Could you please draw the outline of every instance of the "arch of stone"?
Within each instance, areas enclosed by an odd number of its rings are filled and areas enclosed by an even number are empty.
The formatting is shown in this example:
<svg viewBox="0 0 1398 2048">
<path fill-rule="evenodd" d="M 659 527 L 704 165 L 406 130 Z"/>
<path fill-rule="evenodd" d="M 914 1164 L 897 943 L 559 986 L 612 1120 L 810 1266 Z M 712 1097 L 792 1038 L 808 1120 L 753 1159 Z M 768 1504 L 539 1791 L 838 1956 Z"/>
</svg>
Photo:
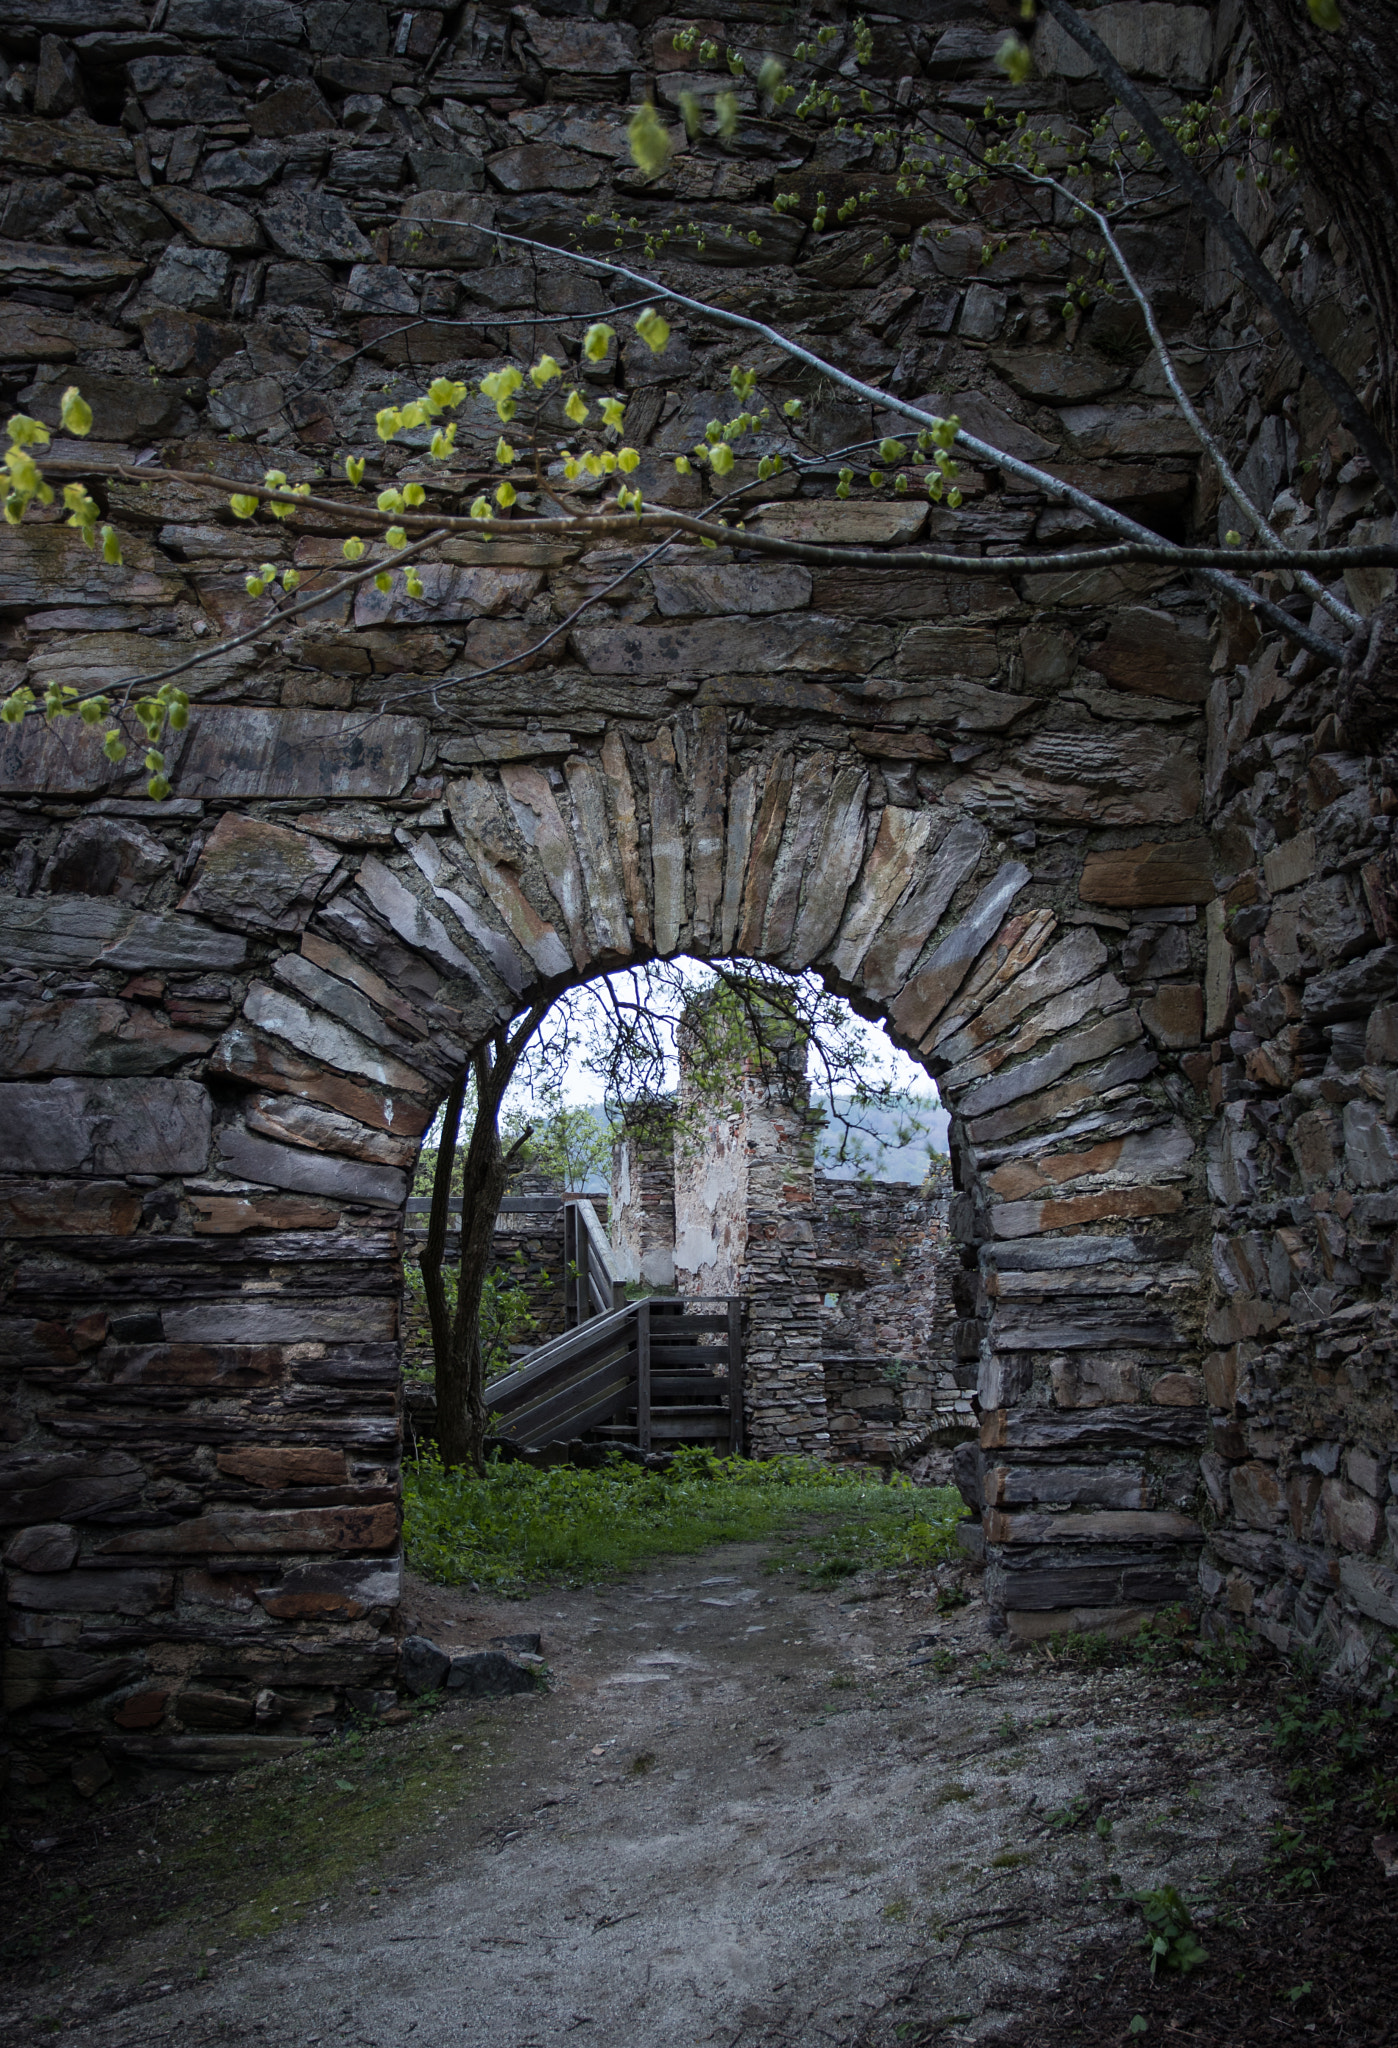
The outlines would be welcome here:
<svg viewBox="0 0 1398 2048">
<path fill-rule="evenodd" d="M 652 956 L 740 957 L 816 972 L 935 1075 L 951 1114 L 964 1262 L 958 1352 L 979 1360 L 985 1534 L 993 1605 L 1020 1636 L 1067 1623 L 1110 1624 L 1189 1591 L 1200 1532 L 1189 1514 L 1205 1414 L 1194 1372 L 1202 1287 L 1195 1251 L 1199 1155 L 1179 1059 L 1202 1035 L 1195 906 L 1210 893 L 1191 740 L 1178 736 L 1094 803 L 1098 831 L 1042 819 L 1083 799 L 1046 790 L 1034 753 L 1072 743 L 1054 732 L 1006 751 L 986 783 L 1040 780 L 1037 829 L 1007 817 L 993 787 L 924 789 L 914 761 L 840 714 L 693 701 L 656 716 L 583 720 L 584 732 L 378 717 L 253 709 L 195 717 L 168 806 L 94 792 L 95 767 L 45 737 L 17 816 L 43 862 L 35 893 L 6 902 L 0 944 L 24 1038 L 0 1096 L 0 1157 L 11 1262 L 4 1344 L 19 1368 L 10 1597 L 23 1625 L 8 1671 L 17 1720 L 102 1710 L 105 1747 L 173 1761 L 267 1753 L 390 1685 L 400 1566 L 398 1372 L 401 1218 L 420 1137 L 469 1050 L 538 995 Z M 821 1366 L 799 1325 L 764 1327 L 762 1269 L 784 1255 L 777 1218 L 749 1257 L 751 1448 L 822 1452 Z M 1031 708 L 997 685 L 1034 626 L 946 628 L 980 660 L 979 698 Z M 1156 953 L 1153 995 L 1133 1000 L 1146 946 Z"/>
</svg>

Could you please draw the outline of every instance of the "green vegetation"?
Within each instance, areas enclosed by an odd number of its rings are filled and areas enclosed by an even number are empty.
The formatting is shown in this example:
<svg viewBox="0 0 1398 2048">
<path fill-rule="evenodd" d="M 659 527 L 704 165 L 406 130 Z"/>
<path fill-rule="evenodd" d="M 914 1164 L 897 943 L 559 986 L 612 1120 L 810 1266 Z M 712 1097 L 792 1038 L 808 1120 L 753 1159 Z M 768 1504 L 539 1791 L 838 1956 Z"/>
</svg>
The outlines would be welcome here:
<svg viewBox="0 0 1398 2048">
<path fill-rule="evenodd" d="M 505 1374 L 511 1367 L 511 1348 L 530 1342 L 538 1328 L 538 1318 L 533 1312 L 530 1295 L 520 1276 L 527 1269 L 523 1253 L 517 1251 L 511 1264 L 519 1270 L 512 1273 L 507 1265 L 494 1268 L 483 1278 L 479 1313 L 485 1385 Z M 425 1315 L 425 1287 L 420 1267 L 413 1262 L 405 1265 L 405 1278 L 416 1309 Z M 458 1271 L 444 1265 L 441 1278 L 449 1315 L 455 1317 L 458 1289 Z M 405 1375 L 419 1381 L 432 1381 L 434 1368 L 430 1357 L 416 1365 L 405 1364 Z"/>
<path fill-rule="evenodd" d="M 701 1448 L 681 1449 L 667 1472 L 646 1471 L 615 1453 L 596 1471 L 490 1462 L 482 1479 L 449 1470 L 428 1454 L 405 1470 L 405 1546 L 411 1568 L 432 1579 L 510 1594 L 540 1583 L 584 1584 L 616 1576 L 657 1555 L 691 1553 L 714 1543 L 782 1535 L 800 1544 L 799 1566 L 818 1583 L 834 1583 L 860 1570 L 926 1567 L 952 1554 L 955 1526 L 966 1512 L 958 1494 L 948 1489 L 919 1489 L 906 1482 L 883 1484 L 796 1458 L 722 1459 Z"/>
<path fill-rule="evenodd" d="M 1176 1887 L 1165 1885 L 1156 1889 L 1135 1893 L 1135 1899 L 1141 1906 L 1146 1929 L 1141 1941 L 1150 1953 L 1150 1975 L 1155 1977 L 1159 1965 L 1187 1975 L 1207 1962 L 1207 1953 L 1195 1934 L 1190 1910 Z"/>
</svg>

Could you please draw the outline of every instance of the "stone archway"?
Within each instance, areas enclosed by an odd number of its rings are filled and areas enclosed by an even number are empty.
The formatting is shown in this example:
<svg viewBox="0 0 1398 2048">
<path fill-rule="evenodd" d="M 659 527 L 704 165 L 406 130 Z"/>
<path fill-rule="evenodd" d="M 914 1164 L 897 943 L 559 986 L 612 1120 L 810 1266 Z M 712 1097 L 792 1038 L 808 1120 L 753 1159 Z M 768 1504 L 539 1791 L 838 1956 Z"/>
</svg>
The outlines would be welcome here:
<svg viewBox="0 0 1398 2048">
<path fill-rule="evenodd" d="M 991 1592 L 1021 1634 L 1077 1614 L 1104 1620 L 1187 1592 L 1198 1531 L 1185 1512 L 1205 1414 L 1193 1373 L 1200 1288 L 1188 1210 L 1200 1163 L 1171 1055 L 1201 1032 L 1200 986 L 1178 979 L 1133 1003 L 1124 952 L 1187 934 L 1210 885 L 1182 792 L 1176 822 L 1148 844 L 1085 852 L 1080 830 L 1006 833 L 991 792 L 921 794 L 912 764 L 838 716 L 764 723 L 713 702 L 584 735 L 480 728 L 466 741 L 414 721 L 250 711 L 221 760 L 218 711 L 195 720 L 171 808 L 94 794 L 74 756 L 27 764 L 33 816 L 38 893 L 8 902 L 0 946 L 10 970 L 11 1080 L 0 1087 L 0 1152 L 14 1268 L 5 1319 L 20 1367 L 25 1447 L 7 1461 L 21 1533 L 10 1555 L 28 1636 L 9 1660 L 13 1707 L 112 1699 L 119 1748 L 191 1761 L 274 1750 L 349 1696 L 365 1701 L 388 1679 L 397 1572 L 399 1220 L 416 1143 L 469 1046 L 532 997 L 651 954 L 740 955 L 816 971 L 936 1075 L 952 1115 L 965 1263 L 959 1350 L 978 1359 Z M 792 1409 L 774 1380 L 753 1402 L 754 1448 L 790 1448 Z M 85 1633 L 71 1617 L 114 1604 L 125 1623 Z"/>
</svg>

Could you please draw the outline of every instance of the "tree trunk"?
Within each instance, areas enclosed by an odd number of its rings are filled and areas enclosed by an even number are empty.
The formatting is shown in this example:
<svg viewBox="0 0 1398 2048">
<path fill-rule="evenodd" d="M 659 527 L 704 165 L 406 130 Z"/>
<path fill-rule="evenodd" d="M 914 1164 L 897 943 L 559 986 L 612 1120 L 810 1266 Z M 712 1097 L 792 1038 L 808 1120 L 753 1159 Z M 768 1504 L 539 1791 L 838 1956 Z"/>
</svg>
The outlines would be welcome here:
<svg viewBox="0 0 1398 2048">
<path fill-rule="evenodd" d="M 515 1154 L 531 1134 L 528 1129 L 506 1155 L 499 1140 L 499 1110 L 524 1048 L 549 1006 L 532 1007 L 511 1034 L 502 1031 L 472 1056 L 477 1112 L 463 1167 L 461 1236 L 456 1308 L 447 1342 L 439 1345 L 434 1323 L 438 1449 L 445 1467 L 466 1466 L 483 1473 L 486 1413 L 480 1315 L 483 1286 L 490 1263 L 496 1215 Z"/>
<path fill-rule="evenodd" d="M 1374 311 L 1378 340 L 1379 390 L 1368 406 L 1388 447 L 1394 447 L 1398 424 L 1398 238 L 1394 231 L 1394 196 L 1398 189 L 1398 0 L 1341 0 L 1342 28 L 1327 32 L 1314 25 L 1304 0 L 1246 0 L 1246 10 L 1288 138 L 1294 142 L 1308 179 L 1335 217 Z"/>
<path fill-rule="evenodd" d="M 439 1415 L 444 1405 L 443 1369 L 449 1350 L 452 1319 L 448 1311 L 442 1275 L 449 1214 L 452 1179 L 468 1072 L 464 1068 L 445 1105 L 443 1126 L 434 1175 L 428 1234 L 420 1263 L 433 1346 L 435 1394 Z"/>
</svg>

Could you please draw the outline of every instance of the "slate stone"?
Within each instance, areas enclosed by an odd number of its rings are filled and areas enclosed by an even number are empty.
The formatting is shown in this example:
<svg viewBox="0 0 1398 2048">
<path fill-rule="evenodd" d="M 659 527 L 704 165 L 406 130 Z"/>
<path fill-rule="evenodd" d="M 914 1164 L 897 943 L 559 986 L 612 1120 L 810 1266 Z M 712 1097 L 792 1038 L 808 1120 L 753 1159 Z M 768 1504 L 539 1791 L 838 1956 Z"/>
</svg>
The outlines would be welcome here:
<svg viewBox="0 0 1398 2048">
<path fill-rule="evenodd" d="M 294 46 L 301 39 L 302 11 L 289 0 L 171 0 L 162 23 L 168 33 L 200 41 L 242 41 L 254 38 L 265 38 Z"/>
<path fill-rule="evenodd" d="M 118 180 L 133 176 L 133 151 L 131 141 L 115 128 L 56 120 L 0 119 L 0 158 L 8 165 L 25 167 L 50 174 L 57 168 L 77 171 L 97 179 Z M 24 10 L 25 27 L 32 26 L 34 15 L 32 8 Z"/>
<path fill-rule="evenodd" d="M 416 1697 L 441 1689 L 445 1682 L 453 1660 L 426 1637 L 408 1636 L 402 1640 L 399 1651 L 399 1674 L 404 1688 Z"/>
<path fill-rule="evenodd" d="M 189 188 L 169 185 L 158 188 L 158 204 L 194 242 L 204 247 L 244 253 L 260 248 L 263 238 L 256 219 L 244 209 Z"/>
<path fill-rule="evenodd" d="M 34 84 L 34 110 L 40 116 L 61 117 L 71 113 L 82 101 L 82 89 L 76 54 L 70 45 L 53 35 L 45 35 L 40 38 L 39 59 Z"/>
<path fill-rule="evenodd" d="M 146 1475 L 140 1461 L 125 1452 L 115 1451 L 93 1454 L 42 1450 L 0 1453 L 0 1524 L 16 1526 L 50 1522 L 82 1522 L 125 1511 L 138 1504 Z"/>
<path fill-rule="evenodd" d="M 77 1236 L 92 1235 L 108 1237 L 131 1236 L 141 1219 L 141 1193 L 120 1182 L 92 1184 L 57 1183 L 10 1186 L 0 1196 L 0 1238 Z"/>
<path fill-rule="evenodd" d="M 79 1533 L 68 1523 L 52 1522 L 36 1524 L 23 1530 L 11 1540 L 4 1553 L 4 1561 L 11 1570 L 34 1574 L 65 1573 L 75 1561 L 80 1547 Z"/>
<path fill-rule="evenodd" d="M 499 1697 L 541 1690 L 540 1677 L 532 1668 L 500 1649 L 481 1650 L 451 1656 L 446 1685 L 447 1691 L 462 1693 L 469 1697 Z"/>
<path fill-rule="evenodd" d="M 147 1008 L 110 999 L 63 999 L 51 1002 L 29 1002 L 0 999 L 0 1072 L 16 1077 L 59 1075 L 139 1076 L 157 1074 L 209 1052 L 213 1040 L 195 1033 L 172 1029 Z"/>
<path fill-rule="evenodd" d="M 295 1145 L 275 1145 L 254 1135 L 241 1124 L 226 1124 L 219 1131 L 219 1166 L 236 1180 L 253 1180 L 271 1188 L 291 1188 L 300 1194 L 321 1194 L 342 1202 L 372 1202 L 384 1208 L 400 1208 L 407 1198 L 407 1175 L 390 1165 L 366 1165 L 357 1159 L 343 1159 L 332 1153 L 313 1153 Z"/>
<path fill-rule="evenodd" d="M 304 10 L 307 42 L 316 53 L 369 58 L 386 55 L 391 44 L 387 9 L 368 0 L 311 0 Z"/>
<path fill-rule="evenodd" d="M 569 639 L 591 674 L 652 678 L 767 673 L 777 676 L 792 673 L 864 674 L 891 652 L 891 636 L 879 625 L 804 615 L 765 620 L 759 628 L 744 617 L 730 617 L 696 626 L 608 625 L 575 627 Z"/>
<path fill-rule="evenodd" d="M 1194 631 L 1168 613 L 1141 606 L 1126 606 L 1114 612 L 1106 638 L 1084 652 L 1084 662 L 1120 689 L 1182 703 L 1202 704 L 1208 695 L 1212 646 L 1205 630 Z"/>
<path fill-rule="evenodd" d="M 150 122 L 172 126 L 200 125 L 236 120 L 240 112 L 222 72 L 208 59 L 189 55 L 137 57 L 128 67 L 128 76 Z"/>
<path fill-rule="evenodd" d="M 173 245 L 164 252 L 149 281 L 146 294 L 155 304 L 193 313 L 213 313 L 225 310 L 231 266 L 230 257 L 222 250 L 187 248 Z"/>
<path fill-rule="evenodd" d="M 595 160 L 585 155 L 544 143 L 528 143 L 498 152 L 486 159 L 486 168 L 493 182 L 504 192 L 584 192 L 593 190 L 601 182 L 602 170 Z"/>
<path fill-rule="evenodd" d="M 272 1094 L 253 1097 L 244 1107 L 244 1119 L 249 1129 L 261 1135 L 322 1152 L 343 1154 L 375 1164 L 406 1168 L 413 1166 L 419 1149 L 416 1136 L 373 1130 L 347 1116 L 294 1097 Z"/>
<path fill-rule="evenodd" d="M 416 314 L 419 309 L 419 292 L 394 265 L 359 264 L 351 271 L 343 306 L 344 312 L 393 313 Z"/>
<path fill-rule="evenodd" d="M 1130 366 L 1111 362 L 1086 348 L 1069 351 L 1017 349 L 991 352 L 989 361 L 1017 394 L 1035 403 L 1071 405 L 1117 390 L 1131 375 Z"/>
<path fill-rule="evenodd" d="M 326 191 L 291 190 L 261 210 L 261 220 L 269 240 L 285 256 L 311 261 L 365 263 L 374 256 L 372 247 L 341 200 Z"/>
<path fill-rule="evenodd" d="M 293 1566 L 275 1587 L 257 1588 L 257 1597 L 265 1612 L 279 1620 L 356 1621 L 377 1610 L 396 1609 L 402 1597 L 402 1572 L 400 1560 L 390 1560 L 326 1562 Z"/>
<path fill-rule="evenodd" d="M 226 812 L 203 847 L 187 892 L 178 905 L 179 911 L 203 913 L 215 924 L 247 930 L 291 932 L 303 929 L 327 880 L 338 864 L 338 853 L 302 833 L 275 824 Z"/>
<path fill-rule="evenodd" d="M 425 190 L 404 201 L 401 219 L 389 231 L 388 260 L 413 268 L 477 269 L 490 265 L 494 247 L 488 231 L 495 225 L 496 201 L 458 192 Z"/>
<path fill-rule="evenodd" d="M 170 1554 L 174 1555 L 229 1551 L 244 1554 L 388 1549 L 397 1539 L 398 1519 L 396 1507 L 385 1505 L 264 1510 L 224 1507 L 167 1527 L 138 1528 L 104 1540 L 98 1548 L 106 1555 Z M 257 1321 L 257 1308 L 252 1309 L 251 1320 Z"/>
<path fill-rule="evenodd" d="M 916 1041 L 922 1039 L 966 977 L 976 956 L 986 945 L 1016 896 L 1031 879 L 1030 871 L 1020 862 L 1005 863 L 972 903 L 958 926 L 944 939 L 890 1007 L 890 1019 L 905 1036 Z"/>
<path fill-rule="evenodd" d="M 369 797 L 387 800 L 400 796 L 421 767 L 427 728 L 422 720 L 398 715 L 367 715 L 348 724 L 340 713 L 306 709 L 239 708 L 226 710 L 202 708 L 191 718 L 186 745 L 176 773 L 180 795 L 206 797 Z"/>
<path fill-rule="evenodd" d="M 128 284 L 141 275 L 143 264 L 119 253 L 45 245 L 23 241 L 0 240 L 0 283 L 15 289 L 45 289 L 78 293 L 103 292 Z"/>
<path fill-rule="evenodd" d="M 630 26 L 591 20 L 584 16 L 572 19 L 545 18 L 523 6 L 515 13 L 544 69 L 569 74 L 579 73 L 625 78 L 641 64 L 637 34 Z"/>
<path fill-rule="evenodd" d="M 359 1075 L 389 1090 L 418 1094 L 431 1093 L 431 1084 L 410 1066 L 377 1049 L 332 1018 L 311 1009 L 282 990 L 263 983 L 254 983 L 247 996 L 243 1012 L 250 1022 L 282 1039 L 312 1060 L 343 1073 Z"/>
<path fill-rule="evenodd" d="M 179 914 L 141 912 L 110 898 L 66 897 L 50 900 L 0 896 L 0 962 L 37 969 L 106 966 L 133 972 L 167 969 L 185 973 L 237 967 L 245 957 L 246 941 L 239 936 L 215 932 Z"/>
<path fill-rule="evenodd" d="M 297 81 L 284 84 L 248 109 L 248 119 L 255 136 L 267 139 L 290 137 L 336 128 L 336 118 L 318 89 L 308 81 Z"/>
<path fill-rule="evenodd" d="M 133 375 L 124 375 L 84 368 L 79 379 L 81 391 L 93 410 L 95 437 L 111 442 L 144 443 L 165 434 L 179 418 L 185 402 L 183 384 L 134 373 L 138 366 L 133 363 Z M 59 426 L 64 383 L 56 378 L 49 388 L 30 397 L 28 402 L 31 412 L 51 427 Z"/>
<path fill-rule="evenodd" d="M 409 151 L 409 164 L 413 177 L 421 189 L 448 192 L 480 192 L 484 186 L 484 164 L 480 157 L 463 150 L 426 148 Z"/>
<path fill-rule="evenodd" d="M 208 1163 L 212 1107 L 206 1091 L 193 1081 L 161 1079 L 58 1080 L 46 1084 L 18 1082 L 0 1084 L 0 1172 L 99 1175 L 138 1173 L 171 1174 L 202 1172 Z"/>
<path fill-rule="evenodd" d="M 161 371 L 176 372 L 187 369 L 194 375 L 206 377 L 221 362 L 237 351 L 240 339 L 239 331 L 231 325 L 165 307 L 157 307 L 140 315 L 141 334 L 146 353 L 152 364 Z"/>
<path fill-rule="evenodd" d="M 82 352 L 98 349 L 121 349 L 130 346 L 130 336 L 119 329 L 91 319 L 12 303 L 0 328 L 0 361 L 71 363 Z"/>
<path fill-rule="evenodd" d="M 42 872 L 41 887 L 46 893 L 112 897 L 124 901 L 142 901 L 149 886 L 171 865 L 171 852 L 139 824 L 108 817 L 84 817 L 69 826 Z"/>
</svg>

